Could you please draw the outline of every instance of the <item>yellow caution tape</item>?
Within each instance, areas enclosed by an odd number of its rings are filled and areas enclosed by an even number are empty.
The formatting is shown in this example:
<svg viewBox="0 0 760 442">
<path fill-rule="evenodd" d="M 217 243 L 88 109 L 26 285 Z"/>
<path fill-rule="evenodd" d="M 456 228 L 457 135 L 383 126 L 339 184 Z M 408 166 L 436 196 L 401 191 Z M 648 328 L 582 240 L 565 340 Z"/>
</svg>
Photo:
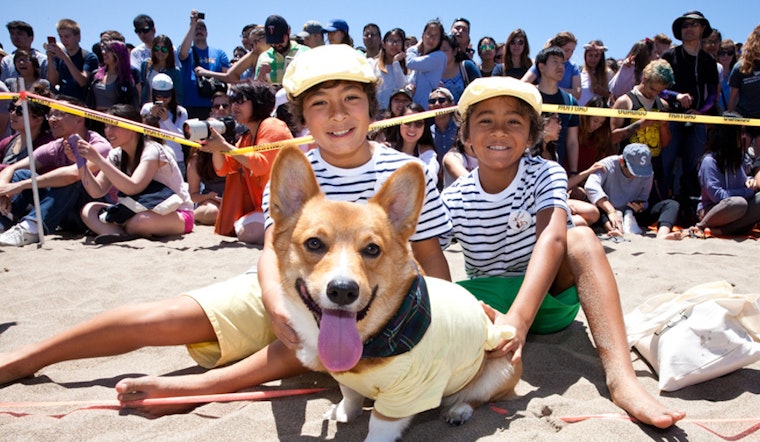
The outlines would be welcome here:
<svg viewBox="0 0 760 442">
<path fill-rule="evenodd" d="M 662 112 L 654 111 L 647 111 L 643 109 L 635 110 L 614 109 L 589 107 L 545 104 L 542 107 L 542 112 L 549 113 L 557 113 L 618 118 L 646 119 L 650 120 L 680 122 L 715 124 L 724 124 L 754 126 L 760 126 L 760 119 L 756 119 L 732 117 L 699 115 L 695 114 Z"/>
<path fill-rule="evenodd" d="M 19 98 L 45 105 L 51 108 L 82 117 L 102 122 L 106 124 L 124 128 L 130 130 L 149 136 L 172 141 L 192 147 L 198 148 L 202 146 L 200 143 L 186 139 L 176 134 L 147 125 L 100 112 L 67 103 L 63 103 L 56 100 L 25 92 L 14 94 L 0 93 L 0 100 L 5 99 L 10 99 L 14 100 Z"/>
</svg>

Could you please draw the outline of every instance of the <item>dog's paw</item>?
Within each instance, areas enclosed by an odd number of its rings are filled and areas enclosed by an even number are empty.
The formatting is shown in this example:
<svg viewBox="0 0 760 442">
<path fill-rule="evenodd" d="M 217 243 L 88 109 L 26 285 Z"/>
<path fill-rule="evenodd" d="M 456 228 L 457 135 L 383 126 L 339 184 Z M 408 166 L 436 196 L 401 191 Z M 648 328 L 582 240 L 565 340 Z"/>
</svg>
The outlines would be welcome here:
<svg viewBox="0 0 760 442">
<path fill-rule="evenodd" d="M 472 407 L 466 403 L 457 403 L 447 410 L 447 411 L 444 415 L 444 420 L 448 423 L 453 426 L 461 425 L 465 423 L 471 418 L 474 411 Z"/>
<path fill-rule="evenodd" d="M 327 419 L 342 423 L 347 423 L 354 419 L 360 415 L 362 410 L 361 407 L 351 409 L 351 408 L 346 406 L 345 400 L 343 400 L 336 405 L 334 405 L 324 414 L 324 418 Z"/>
</svg>

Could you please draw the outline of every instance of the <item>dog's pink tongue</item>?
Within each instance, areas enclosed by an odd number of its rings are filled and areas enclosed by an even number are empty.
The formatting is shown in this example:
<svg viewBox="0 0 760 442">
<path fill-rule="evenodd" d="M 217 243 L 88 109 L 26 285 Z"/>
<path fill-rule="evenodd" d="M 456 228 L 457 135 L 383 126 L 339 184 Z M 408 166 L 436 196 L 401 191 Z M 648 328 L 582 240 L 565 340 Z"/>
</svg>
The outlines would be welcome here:
<svg viewBox="0 0 760 442">
<path fill-rule="evenodd" d="M 357 328 L 355 312 L 350 312 L 342 310 L 330 310 L 326 309 L 322 311 L 318 344 L 318 354 L 324 366 L 330 371 L 338 372 L 349 370 L 355 366 L 361 358 L 363 347 Z"/>
</svg>

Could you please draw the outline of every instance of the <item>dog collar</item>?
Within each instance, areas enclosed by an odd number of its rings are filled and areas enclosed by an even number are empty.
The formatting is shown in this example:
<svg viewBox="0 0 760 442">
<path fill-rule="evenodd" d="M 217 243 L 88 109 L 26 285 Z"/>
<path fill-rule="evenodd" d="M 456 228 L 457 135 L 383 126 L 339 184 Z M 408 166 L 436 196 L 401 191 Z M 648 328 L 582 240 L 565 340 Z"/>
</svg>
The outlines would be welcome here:
<svg viewBox="0 0 760 442">
<path fill-rule="evenodd" d="M 399 355 L 409 351 L 419 342 L 425 334 L 431 322 L 430 301 L 426 284 L 423 277 L 418 273 L 414 280 L 399 309 L 396 313 L 377 334 L 366 341 L 363 346 L 362 358 L 385 357 Z"/>
</svg>

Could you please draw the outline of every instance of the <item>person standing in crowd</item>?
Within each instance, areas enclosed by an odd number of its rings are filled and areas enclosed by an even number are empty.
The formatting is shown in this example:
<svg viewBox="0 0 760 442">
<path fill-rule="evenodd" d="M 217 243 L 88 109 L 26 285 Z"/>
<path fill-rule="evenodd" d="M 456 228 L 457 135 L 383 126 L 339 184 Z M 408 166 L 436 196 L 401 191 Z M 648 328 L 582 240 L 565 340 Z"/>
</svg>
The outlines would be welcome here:
<svg viewBox="0 0 760 442">
<path fill-rule="evenodd" d="M 140 14 L 133 19 L 134 31 L 141 43 L 130 51 L 130 63 L 133 68 L 140 69 L 143 63 L 152 57 L 152 51 L 153 41 L 156 36 L 156 31 L 153 19 L 149 16 L 144 14 Z"/>
<path fill-rule="evenodd" d="M 442 41 L 441 50 L 446 56 L 446 65 L 441 78 L 441 85 L 449 90 L 454 98 L 454 105 L 458 102 L 460 96 L 468 84 L 475 79 L 480 77 L 480 72 L 474 62 L 468 58 L 458 47 L 459 41 L 451 35 L 444 35 Z"/>
<path fill-rule="evenodd" d="M 378 84 L 377 97 L 378 105 L 378 109 L 382 112 L 388 109 L 390 101 L 391 95 L 401 89 L 406 88 L 408 81 L 407 76 L 409 72 L 406 66 L 406 54 L 403 48 L 403 43 L 406 37 L 404 31 L 399 28 L 395 28 L 385 33 L 383 37 L 381 46 L 377 55 L 375 58 L 369 58 L 370 64 L 373 66 L 375 74 L 381 80 Z"/>
<path fill-rule="evenodd" d="M 683 43 L 662 53 L 662 58 L 668 62 L 673 70 L 675 82 L 666 93 L 671 111 L 697 115 L 709 114 L 717 98 L 719 80 L 716 61 L 700 47 L 701 41 L 713 32 L 708 20 L 698 11 L 690 11 L 675 19 L 672 25 L 673 36 Z M 692 202 L 701 195 L 697 175 L 699 160 L 703 153 L 706 140 L 706 127 L 704 123 L 692 123 L 670 122 L 671 141 L 662 152 L 663 172 L 663 187 L 672 188 L 672 193 L 680 202 L 685 214 L 692 216 L 697 209 Z M 675 181 L 676 156 L 682 157 L 680 182 Z M 666 199 L 669 194 L 662 194 Z M 687 220 L 688 225 L 693 220 Z"/>
<path fill-rule="evenodd" d="M 663 178 L 662 161 L 662 150 L 670 141 L 670 126 L 668 122 L 642 119 L 637 120 L 618 118 L 612 118 L 611 123 L 613 142 L 622 147 L 632 143 L 641 143 L 650 147 L 654 177 L 654 183 L 652 194 L 647 198 L 651 205 L 668 198 L 668 187 Z M 659 95 L 674 83 L 674 77 L 672 69 L 666 60 L 659 59 L 649 63 L 643 70 L 641 82 L 630 91 L 616 100 L 613 109 L 657 111 L 667 111 L 668 105 Z"/>
<path fill-rule="evenodd" d="M 726 112 L 728 108 L 728 104 L 730 97 L 730 86 L 729 82 L 731 72 L 738 59 L 736 55 L 736 50 L 734 40 L 727 39 L 722 41 L 719 49 L 717 53 L 717 60 L 721 67 L 719 70 L 720 72 L 720 98 L 718 102 L 720 113 Z"/>
<path fill-rule="evenodd" d="M 108 40 L 101 44 L 104 64 L 95 72 L 93 80 L 90 85 L 87 103 L 89 107 L 99 111 L 105 111 L 115 104 L 129 104 L 135 107 L 139 104 L 139 96 L 131 70 L 128 50 L 125 44 L 116 40 Z"/>
<path fill-rule="evenodd" d="M 530 58 L 530 49 L 528 40 L 525 31 L 518 28 L 511 32 L 504 46 L 506 53 L 502 61 L 498 61 L 496 66 L 492 74 L 494 76 L 506 76 L 521 79 L 533 65 L 533 61 Z"/>
<path fill-rule="evenodd" d="M 459 51 L 468 59 L 472 59 L 475 51 L 471 46 L 471 40 L 470 35 L 471 25 L 469 20 L 460 16 L 453 21 L 450 31 L 450 35 L 454 36 L 458 43 Z"/>
<path fill-rule="evenodd" d="M 438 158 L 442 160 L 444 156 L 455 144 L 459 127 L 458 122 L 453 112 L 439 114 L 435 117 L 430 129 L 433 136 L 436 153 Z M 454 98 L 451 92 L 442 86 L 432 91 L 429 96 L 428 103 L 430 110 L 435 110 L 450 107 L 454 105 Z"/>
<path fill-rule="evenodd" d="M 575 98 L 559 86 L 559 81 L 563 78 L 567 64 L 565 55 L 559 47 L 551 46 L 540 51 L 536 58 L 535 68 L 540 73 L 538 89 L 542 97 L 543 103 L 561 105 L 577 105 Z M 579 119 L 578 115 L 565 114 L 561 116 L 561 127 L 560 136 L 557 142 L 557 153 L 560 164 L 564 167 L 570 177 L 578 174 L 578 158 L 579 152 L 578 135 Z"/>
<path fill-rule="evenodd" d="M 23 21 L 16 20 L 8 22 L 6 26 L 9 32 L 11 41 L 17 50 L 22 49 L 27 51 L 38 60 L 41 72 L 43 77 L 47 75 L 47 59 L 46 55 L 31 47 L 34 39 L 34 32 L 32 26 Z M 14 78 L 20 76 L 15 67 L 13 57 L 15 51 L 4 56 L 0 62 L 0 81 L 4 81 L 10 78 Z"/>
<path fill-rule="evenodd" d="M 55 24 L 63 48 L 57 44 L 47 43 L 45 47 L 47 56 L 47 78 L 51 85 L 60 94 L 74 97 L 84 101 L 87 95 L 88 85 L 98 67 L 98 60 L 95 54 L 80 47 L 81 31 L 77 22 L 69 19 L 61 19 Z"/>
<path fill-rule="evenodd" d="M 757 25 L 748 37 L 742 49 L 741 59 L 736 63 L 731 72 L 729 81 L 730 91 L 727 111 L 736 112 L 746 118 L 760 118 L 760 25 Z M 756 127 L 751 129 L 755 137 L 760 134 Z"/>
<path fill-rule="evenodd" d="M 299 54 L 309 49 L 307 46 L 301 45 L 290 39 L 290 27 L 285 19 L 278 15 L 270 15 L 266 20 L 264 27 L 266 34 L 266 43 L 272 47 L 258 57 L 256 68 L 255 78 L 272 84 L 277 83 L 281 83 L 285 70 L 292 60 Z"/>
<path fill-rule="evenodd" d="M 15 69 L 19 73 L 19 77 L 12 77 L 5 80 L 5 84 L 11 92 L 19 92 L 22 90 L 21 83 L 23 81 L 25 90 L 29 91 L 33 89 L 38 82 L 45 89 L 50 89 L 50 83 L 45 79 L 41 77 L 40 66 L 38 60 L 32 56 L 30 52 L 24 49 L 18 49 L 13 55 Z"/>
<path fill-rule="evenodd" d="M 653 37 L 653 50 L 655 59 L 660 58 L 662 54 L 670 48 L 672 44 L 672 40 L 668 36 L 663 33 L 659 33 Z"/>
<path fill-rule="evenodd" d="M 439 20 L 435 19 L 427 22 L 424 28 L 421 40 L 406 50 L 406 64 L 408 69 L 412 71 L 410 81 L 414 86 L 414 101 L 428 110 L 428 101 L 431 91 L 440 86 L 441 78 L 446 67 L 446 55 L 440 49 L 444 32 L 442 24 Z"/>
<path fill-rule="evenodd" d="M 557 34 L 546 43 L 545 48 L 555 46 L 559 48 L 563 54 L 564 60 L 564 72 L 563 76 L 558 83 L 558 87 L 571 95 L 576 100 L 580 99 L 581 93 L 581 87 L 580 70 L 571 60 L 575 49 L 577 45 L 577 40 L 572 32 L 564 31 Z M 540 83 L 541 75 L 536 65 L 530 67 L 526 73 L 522 78 L 522 81 L 535 84 Z"/>
<path fill-rule="evenodd" d="M 180 46 L 179 53 L 179 59 L 181 63 L 182 77 L 182 83 L 184 90 L 184 102 L 180 103 L 187 109 L 189 118 L 207 119 L 211 102 L 211 97 L 201 97 L 198 90 L 195 69 L 198 66 L 217 72 L 226 72 L 230 66 L 227 55 L 223 50 L 210 47 L 207 42 L 208 32 L 205 22 L 198 18 L 198 10 L 192 10 L 190 14 L 190 26 Z"/>
<path fill-rule="evenodd" d="M 314 48 L 325 44 L 324 37 L 324 30 L 321 24 L 317 21 L 313 20 L 308 20 L 303 26 L 303 30 L 295 35 L 303 40 L 303 45 L 304 45 L 310 48 Z"/>
<path fill-rule="evenodd" d="M 372 59 L 377 57 L 381 48 L 381 32 L 379 26 L 373 22 L 368 24 L 363 27 L 363 42 L 367 58 Z"/>
<path fill-rule="evenodd" d="M 496 47 L 496 42 L 492 37 L 486 36 L 480 39 L 477 46 L 477 52 L 481 62 L 478 67 L 482 77 L 490 77 L 496 65 L 494 60 Z"/>
<path fill-rule="evenodd" d="M 622 62 L 618 70 L 610 81 L 608 86 L 612 96 L 612 101 L 624 95 L 636 85 L 640 83 L 642 72 L 650 61 L 660 58 L 655 52 L 655 43 L 649 38 L 635 42 Z"/>
<path fill-rule="evenodd" d="M 606 102 L 609 100 L 610 94 L 608 85 L 613 75 L 612 71 L 606 66 L 606 47 L 601 40 L 593 40 L 584 46 L 584 64 L 581 71 L 581 96 L 579 100 L 579 105 L 584 106 L 593 98 L 600 97 Z"/>
<path fill-rule="evenodd" d="M 174 47 L 170 38 L 164 35 L 157 35 L 152 42 L 150 59 L 144 60 L 140 68 L 140 75 L 142 87 L 141 94 L 141 104 L 147 103 L 151 100 L 152 92 L 152 80 L 159 74 L 163 74 L 167 75 L 171 78 L 176 97 L 177 104 L 184 102 L 184 89 L 182 79 L 182 72 L 175 63 Z"/>
</svg>

